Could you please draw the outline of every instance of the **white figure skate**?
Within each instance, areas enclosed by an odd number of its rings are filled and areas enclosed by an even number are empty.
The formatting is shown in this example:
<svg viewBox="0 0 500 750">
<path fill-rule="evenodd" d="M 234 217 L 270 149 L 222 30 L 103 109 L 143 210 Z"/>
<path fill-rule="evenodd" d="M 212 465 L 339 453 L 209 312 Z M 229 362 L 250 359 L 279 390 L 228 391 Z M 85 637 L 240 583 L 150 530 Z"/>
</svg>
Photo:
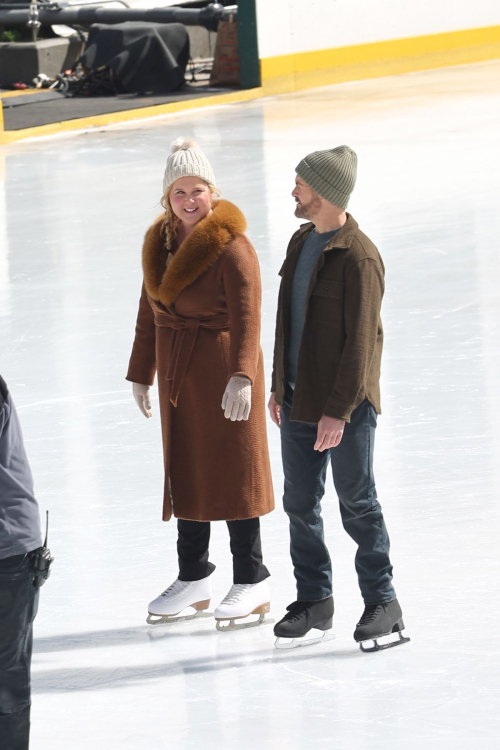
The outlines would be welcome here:
<svg viewBox="0 0 500 750">
<path fill-rule="evenodd" d="M 257 626 L 265 622 L 265 614 L 270 611 L 270 594 L 267 580 L 254 584 L 234 584 L 224 599 L 214 612 L 217 630 L 222 631 L 238 630 Z M 234 621 L 244 619 L 253 614 L 259 615 L 259 619 L 250 622 L 240 623 Z"/>
<path fill-rule="evenodd" d="M 211 616 L 211 614 L 206 612 L 210 604 L 212 593 L 212 575 L 201 580 L 195 581 L 183 581 L 176 579 L 162 594 L 149 604 L 148 611 L 147 623 L 153 625 L 184 621 Z M 182 614 L 185 609 L 195 610 L 190 614 Z"/>
</svg>

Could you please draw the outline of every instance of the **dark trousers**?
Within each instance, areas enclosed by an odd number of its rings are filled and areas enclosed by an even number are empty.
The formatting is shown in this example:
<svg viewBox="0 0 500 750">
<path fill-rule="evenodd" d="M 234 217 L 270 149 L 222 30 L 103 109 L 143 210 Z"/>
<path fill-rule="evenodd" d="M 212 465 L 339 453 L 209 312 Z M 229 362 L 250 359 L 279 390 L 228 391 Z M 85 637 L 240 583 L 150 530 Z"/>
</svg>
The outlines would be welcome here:
<svg viewBox="0 0 500 750">
<path fill-rule="evenodd" d="M 334 484 L 339 500 L 343 527 L 357 544 L 355 562 L 361 594 L 366 604 L 392 600 L 396 596 L 392 583 L 392 568 L 389 557 L 389 538 L 376 491 L 373 470 L 373 453 L 377 415 L 373 406 L 366 400 L 352 412 L 350 423 L 346 423 L 342 440 L 336 448 L 321 452 L 314 450 L 318 425 L 289 421 L 293 391 L 288 387 L 281 411 L 281 433 L 282 455 L 285 480 L 283 503 L 290 522 L 290 547 L 299 600 L 318 600 L 332 595 L 332 569 L 330 556 L 324 540 L 321 503 L 324 493 L 328 462 L 331 461 Z"/>
<path fill-rule="evenodd" d="M 30 675 L 32 647 L 32 625 L 37 612 L 39 591 L 33 584 L 33 563 L 30 555 L 19 555 L 0 560 L 0 745 L 3 750 L 27 750 L 29 746 L 31 687 Z"/>
<path fill-rule="evenodd" d="M 233 583 L 238 584 L 258 583 L 270 576 L 269 571 L 263 563 L 260 532 L 260 522 L 258 517 L 244 520 L 227 521 L 230 538 L 230 547 L 233 558 Z M 210 523 L 184 520 L 178 519 L 178 537 L 179 579 L 185 581 L 194 581 L 203 579 L 209 575 L 216 569 L 209 559 Z"/>
</svg>

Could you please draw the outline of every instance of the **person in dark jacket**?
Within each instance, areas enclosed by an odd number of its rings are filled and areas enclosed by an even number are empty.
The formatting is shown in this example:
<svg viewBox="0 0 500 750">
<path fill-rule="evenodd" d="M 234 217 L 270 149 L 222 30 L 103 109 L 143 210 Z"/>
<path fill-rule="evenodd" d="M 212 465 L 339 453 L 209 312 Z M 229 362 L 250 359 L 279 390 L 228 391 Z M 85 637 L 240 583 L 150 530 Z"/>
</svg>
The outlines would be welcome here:
<svg viewBox="0 0 500 750">
<path fill-rule="evenodd" d="M 291 552 L 297 586 L 297 601 L 290 605 L 284 618 L 274 626 L 278 647 L 291 647 L 279 638 L 301 639 L 314 627 L 328 636 L 333 617 L 332 566 L 324 538 L 321 511 L 328 461 L 332 464 L 334 484 L 338 495 L 344 528 L 357 544 L 356 567 L 365 609 L 353 635 L 363 650 L 373 650 L 404 642 L 402 614 L 392 582 L 392 568 L 389 557 L 389 539 L 377 495 L 373 473 L 374 435 L 380 407 L 379 385 L 383 335 L 380 311 L 384 288 L 384 265 L 376 247 L 361 231 L 353 218 L 345 210 L 356 180 L 357 156 L 348 146 L 308 154 L 297 166 L 296 186 L 292 193 L 296 201 L 295 216 L 310 220 L 293 235 L 280 274 L 282 278 L 278 307 L 270 407 L 271 418 L 281 429 L 282 455 L 285 479 L 284 508 L 290 520 Z M 400 639 L 379 646 L 378 637 L 398 632 Z M 373 649 L 363 647 L 366 640 L 374 640 Z"/>
<path fill-rule="evenodd" d="M 42 545 L 38 505 L 34 495 L 32 476 L 23 443 L 21 428 L 14 404 L 5 382 L 0 375 L 0 734 L 2 750 L 26 750 L 29 746 L 31 692 L 30 687 L 30 674 L 32 643 L 32 625 L 37 611 L 39 590 L 34 581 L 34 554 Z"/>
</svg>

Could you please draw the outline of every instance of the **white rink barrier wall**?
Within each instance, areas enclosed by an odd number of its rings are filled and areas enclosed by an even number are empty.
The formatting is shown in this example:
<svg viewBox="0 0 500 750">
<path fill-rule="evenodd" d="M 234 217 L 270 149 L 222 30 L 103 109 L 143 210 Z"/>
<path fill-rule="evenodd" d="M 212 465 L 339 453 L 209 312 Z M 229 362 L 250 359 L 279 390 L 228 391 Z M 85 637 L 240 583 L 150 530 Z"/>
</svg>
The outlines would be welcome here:
<svg viewBox="0 0 500 750">
<path fill-rule="evenodd" d="M 339 82 L 468 63 L 500 58 L 500 0 L 354 0 L 256 0 L 257 30 L 262 86 L 270 92 L 287 91 Z"/>
</svg>

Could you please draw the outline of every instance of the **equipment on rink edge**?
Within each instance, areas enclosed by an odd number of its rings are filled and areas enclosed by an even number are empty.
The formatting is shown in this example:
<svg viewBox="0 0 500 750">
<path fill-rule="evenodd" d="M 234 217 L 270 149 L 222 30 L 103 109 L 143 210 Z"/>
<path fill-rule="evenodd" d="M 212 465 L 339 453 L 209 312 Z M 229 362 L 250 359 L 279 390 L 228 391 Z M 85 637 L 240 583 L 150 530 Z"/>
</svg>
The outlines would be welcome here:
<svg viewBox="0 0 500 750">
<path fill-rule="evenodd" d="M 214 54 L 214 59 L 210 77 L 210 86 L 223 85 L 238 86 L 240 83 L 240 68 L 238 34 L 238 26 L 231 16 L 230 21 L 222 21 L 219 23 Z"/>
<path fill-rule="evenodd" d="M 59 74 L 50 88 L 55 89 L 63 94 L 68 98 L 79 96 L 106 96 L 122 94 L 124 93 L 123 87 L 112 69 L 106 66 L 102 66 L 90 72 L 80 64 L 76 64 L 73 70 L 68 71 L 63 74 Z"/>
<path fill-rule="evenodd" d="M 46 536 L 42 547 L 34 551 L 33 555 L 34 577 L 33 585 L 37 588 L 41 587 L 46 582 L 50 575 L 50 569 L 55 557 L 51 555 L 50 549 L 47 546 L 48 536 L 49 514 L 47 510 L 46 515 Z"/>
<path fill-rule="evenodd" d="M 158 597 L 149 604 L 148 611 L 147 624 L 156 625 L 198 619 L 211 616 L 211 613 L 205 612 L 209 607 L 212 594 L 212 575 L 198 581 L 182 581 L 178 578 Z M 195 610 L 194 614 L 185 615 L 181 613 L 190 608 Z"/>
<path fill-rule="evenodd" d="M 354 640 L 359 643 L 361 651 L 368 653 L 384 650 L 409 642 L 411 638 L 403 636 L 402 632 L 405 628 L 402 616 L 402 611 L 397 599 L 391 601 L 366 605 L 362 616 L 354 633 Z M 399 640 L 379 644 L 378 639 L 389 636 L 398 632 Z M 365 647 L 363 644 L 370 641 L 374 643 L 373 647 Z"/>
<path fill-rule="evenodd" d="M 216 2 L 201 8 L 164 7 L 140 9 L 101 7 L 115 0 L 98 0 L 93 4 L 88 0 L 55 1 L 49 0 L 0 0 L 0 28 L 7 35 L 0 43 L 0 86 L 10 87 L 30 86 L 41 73 L 49 77 L 51 88 L 68 96 L 106 94 L 164 94 L 175 90 L 185 82 L 184 77 L 189 58 L 189 39 L 186 60 L 181 60 L 169 46 L 163 43 L 163 34 L 159 33 L 160 40 L 151 38 L 141 46 L 137 41 L 115 52 L 114 58 L 108 54 L 106 59 L 85 68 L 77 62 L 90 29 L 95 25 L 113 26 L 139 24 L 167 28 L 175 26 L 182 28 L 187 37 L 186 26 L 199 26 L 216 33 L 219 22 L 237 16 L 237 6 L 226 7 Z M 26 39 L 26 28 L 34 38 L 29 43 Z"/>
<path fill-rule="evenodd" d="M 274 633 L 277 637 L 275 644 L 276 649 L 289 649 L 316 644 L 316 643 L 331 640 L 336 637 L 331 632 L 334 610 L 333 596 L 317 601 L 295 601 L 287 607 L 287 614 L 275 625 Z M 311 630 L 322 631 L 323 635 L 314 635 L 310 638 L 305 637 Z"/>
<path fill-rule="evenodd" d="M 255 584 L 233 584 L 230 590 L 219 606 L 214 610 L 217 631 L 224 632 L 241 630 L 258 626 L 265 623 L 270 623 L 275 621 L 265 619 L 265 615 L 270 612 L 270 593 L 267 579 Z M 248 622 L 235 622 L 245 620 L 252 615 L 259 615 L 259 619 Z"/>
<path fill-rule="evenodd" d="M 68 2 L 52 2 L 48 0 L 38 1 L 36 22 L 43 26 L 64 25 L 70 27 L 88 28 L 94 24 L 117 24 L 129 21 L 168 24 L 176 23 L 201 26 L 211 31 L 216 31 L 219 21 L 228 19 L 231 14 L 236 16 L 237 8 L 226 8 L 218 3 L 212 3 L 201 9 L 195 9 L 175 7 L 162 7 L 146 9 L 114 8 L 97 7 L 107 0 L 98 1 L 91 7 L 70 7 Z M 0 0 L 0 26 L 7 28 L 28 26 L 30 21 L 34 18 L 30 2 L 4 2 Z M 78 2 L 73 2 L 72 6 L 78 6 Z"/>
<path fill-rule="evenodd" d="M 182 24 L 156 24 L 128 22 L 114 25 L 96 24 L 91 27 L 85 49 L 77 63 L 87 74 L 87 84 L 89 75 L 112 84 L 107 93 L 122 91 L 128 94 L 152 93 L 163 94 L 175 90 L 184 84 L 184 76 L 190 53 L 188 32 Z M 69 91 L 67 95 L 75 96 L 89 91 L 78 87 Z"/>
</svg>

